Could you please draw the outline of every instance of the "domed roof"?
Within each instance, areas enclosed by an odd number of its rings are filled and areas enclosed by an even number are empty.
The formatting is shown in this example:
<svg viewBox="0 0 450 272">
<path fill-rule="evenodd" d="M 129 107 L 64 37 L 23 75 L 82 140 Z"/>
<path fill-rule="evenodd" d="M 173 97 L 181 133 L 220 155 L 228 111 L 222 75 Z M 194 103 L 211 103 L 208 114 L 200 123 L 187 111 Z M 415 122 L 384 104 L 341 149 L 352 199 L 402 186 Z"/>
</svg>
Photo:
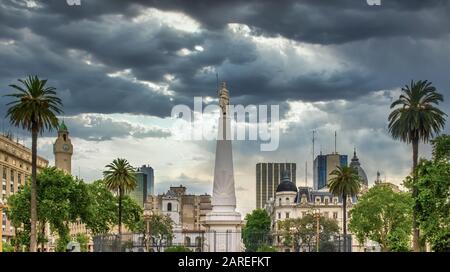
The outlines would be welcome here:
<svg viewBox="0 0 450 272">
<path fill-rule="evenodd" d="M 291 182 L 289 176 L 289 172 L 286 170 L 284 170 L 282 176 L 283 174 L 283 176 L 280 183 L 277 187 L 276 192 L 297 192 L 297 188 L 294 183 Z"/>
<path fill-rule="evenodd" d="M 68 132 L 68 129 L 64 121 L 65 120 L 63 120 L 59 127 L 58 131 L 61 132 Z"/>
<path fill-rule="evenodd" d="M 366 174 L 359 161 L 359 159 L 356 154 L 356 150 L 355 148 L 354 155 L 351 161 L 350 166 L 357 170 L 358 176 L 360 177 L 361 181 L 364 185 L 368 186 L 368 179 Z"/>
</svg>

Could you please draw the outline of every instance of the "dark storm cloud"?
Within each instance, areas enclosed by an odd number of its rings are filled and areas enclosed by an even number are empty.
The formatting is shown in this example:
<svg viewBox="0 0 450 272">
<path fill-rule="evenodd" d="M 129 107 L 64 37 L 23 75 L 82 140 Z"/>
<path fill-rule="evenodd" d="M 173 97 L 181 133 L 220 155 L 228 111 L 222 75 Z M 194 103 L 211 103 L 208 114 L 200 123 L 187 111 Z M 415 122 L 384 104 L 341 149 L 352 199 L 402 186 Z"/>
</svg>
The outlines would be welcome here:
<svg viewBox="0 0 450 272">
<path fill-rule="evenodd" d="M 127 17 L 132 17 L 137 15 L 143 7 L 152 7 L 163 10 L 178 11 L 189 15 L 201 23 L 206 29 L 220 29 L 230 22 L 246 24 L 253 27 L 255 31 L 269 35 L 281 35 L 287 38 L 300 41 L 324 44 L 339 43 L 376 37 L 399 36 L 406 36 L 410 35 L 426 37 L 434 37 L 449 33 L 449 29 L 445 26 L 450 24 L 450 19 L 446 15 L 450 10 L 449 2 L 442 0 L 423 1 L 419 0 L 384 0 L 379 7 L 369 6 L 365 0 L 345 0 L 341 1 L 329 0 L 314 0 L 296 1 L 292 0 L 278 1 L 243 0 L 213 1 L 204 0 L 200 1 L 160 0 L 132 0 L 128 1 L 110 0 L 84 1 L 80 7 L 68 9 L 64 1 L 52 0 L 45 2 L 45 7 L 41 12 L 57 13 L 71 20 L 90 18 L 94 19 L 103 14 L 121 14 Z"/>
<path fill-rule="evenodd" d="M 114 119 L 103 115 L 91 114 L 83 114 L 78 116 L 66 117 L 65 116 L 64 121 L 68 128 L 70 134 L 74 137 L 89 141 L 93 141 L 97 142 L 104 141 L 110 141 L 116 138 L 122 138 L 131 137 L 139 139 L 150 138 L 166 138 L 171 136 L 171 131 L 157 127 L 150 127 L 140 126 L 124 121 Z M 21 130 L 6 126 L 4 130 L 12 132 L 15 136 L 16 134 L 21 139 L 29 139 L 29 133 Z M 53 138 L 58 134 L 54 131 L 46 131 L 43 136 Z"/>
<path fill-rule="evenodd" d="M 252 104 L 268 103 L 284 105 L 286 100 L 328 101 L 334 99 L 353 100 L 374 90 L 398 87 L 413 78 L 430 77 L 444 92 L 448 92 L 450 85 L 445 74 L 449 63 L 447 54 L 450 24 L 448 17 L 449 5 L 447 1 L 382 1 L 382 7 L 369 7 L 365 0 L 343 1 L 219 1 L 207 1 L 126 1 L 112 0 L 82 1 L 81 7 L 71 7 L 61 0 L 37 1 L 38 7 L 28 8 L 19 0 L 9 0 L 0 2 L 0 81 L 3 86 L 29 74 L 37 74 L 50 79 L 50 83 L 58 88 L 64 101 L 66 114 L 71 115 L 85 112 L 146 114 L 160 116 L 168 116 L 173 105 L 180 103 L 191 105 L 193 96 L 215 96 L 216 73 L 229 84 L 233 103 Z M 240 23 L 248 26 L 252 34 L 267 37 L 282 37 L 306 43 L 320 44 L 344 62 L 346 69 L 334 69 L 327 72 L 309 70 L 306 64 L 300 62 L 297 67 L 280 64 L 278 68 L 268 65 L 278 61 L 260 51 L 252 40 L 227 31 L 227 23 Z M 192 33 L 178 30 L 156 20 L 142 23 L 131 21 L 144 12 L 144 7 L 153 7 L 160 10 L 181 12 L 200 22 L 200 30 Z M 147 81 L 163 86 L 176 93 L 174 97 L 169 96 L 156 87 L 147 86 Z M 279 76 L 297 70 L 297 75 L 280 81 Z M 112 77 L 107 75 L 128 71 L 127 77 Z M 188 50 L 192 53 L 183 57 L 178 53 L 182 50 Z M 6 42 L 14 41 L 13 45 L 1 45 Z M 167 75 L 173 76 L 173 80 L 167 80 Z M 0 108 L 4 113 L 4 102 Z M 199 45 L 204 50 L 196 50 Z"/>
</svg>

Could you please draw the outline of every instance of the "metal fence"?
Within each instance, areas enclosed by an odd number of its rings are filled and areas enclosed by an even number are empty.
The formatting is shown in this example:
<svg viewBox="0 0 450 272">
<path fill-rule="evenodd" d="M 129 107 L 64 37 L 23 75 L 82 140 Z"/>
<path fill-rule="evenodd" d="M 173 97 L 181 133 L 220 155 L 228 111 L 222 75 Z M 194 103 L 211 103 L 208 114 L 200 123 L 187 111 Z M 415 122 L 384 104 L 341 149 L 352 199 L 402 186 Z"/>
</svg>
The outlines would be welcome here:
<svg viewBox="0 0 450 272">
<path fill-rule="evenodd" d="M 242 236 L 242 233 L 222 232 L 209 232 L 200 231 L 198 232 L 174 232 L 170 240 L 163 237 L 151 237 L 147 234 L 137 233 L 125 233 L 120 236 L 112 234 L 93 236 L 94 252 L 163 252 L 169 249 L 173 250 L 178 247 L 194 252 L 217 252 L 215 251 L 227 252 L 231 251 L 232 235 L 239 235 L 242 244 L 241 251 L 257 251 L 264 246 L 269 246 L 280 252 L 351 252 L 360 250 L 352 250 L 356 247 L 353 243 L 351 235 L 348 235 L 345 244 L 343 236 L 333 236 L 327 240 L 320 240 L 318 245 L 315 239 L 305 242 L 299 240 L 295 242 L 286 243 L 280 235 L 251 233 Z"/>
<path fill-rule="evenodd" d="M 166 239 L 163 237 L 150 237 L 149 235 L 140 233 L 125 233 L 120 236 L 115 234 L 98 235 L 93 237 L 94 247 L 94 252 L 165 252 L 168 248 L 181 247 L 186 248 L 190 251 L 199 252 L 203 251 L 205 247 L 205 240 L 203 231 L 198 233 L 174 233 L 172 239 Z"/>
</svg>

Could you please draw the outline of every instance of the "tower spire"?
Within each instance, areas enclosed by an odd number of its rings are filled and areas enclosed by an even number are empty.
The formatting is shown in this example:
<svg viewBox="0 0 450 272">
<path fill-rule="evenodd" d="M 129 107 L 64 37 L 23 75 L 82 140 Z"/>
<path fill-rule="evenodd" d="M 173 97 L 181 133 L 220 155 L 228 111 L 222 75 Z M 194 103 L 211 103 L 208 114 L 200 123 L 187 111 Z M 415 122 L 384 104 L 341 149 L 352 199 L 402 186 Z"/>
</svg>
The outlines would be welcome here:
<svg viewBox="0 0 450 272">
<path fill-rule="evenodd" d="M 334 136 L 335 140 L 334 138 L 335 142 L 335 154 L 337 154 L 337 131 L 335 131 L 335 138 Z"/>
</svg>

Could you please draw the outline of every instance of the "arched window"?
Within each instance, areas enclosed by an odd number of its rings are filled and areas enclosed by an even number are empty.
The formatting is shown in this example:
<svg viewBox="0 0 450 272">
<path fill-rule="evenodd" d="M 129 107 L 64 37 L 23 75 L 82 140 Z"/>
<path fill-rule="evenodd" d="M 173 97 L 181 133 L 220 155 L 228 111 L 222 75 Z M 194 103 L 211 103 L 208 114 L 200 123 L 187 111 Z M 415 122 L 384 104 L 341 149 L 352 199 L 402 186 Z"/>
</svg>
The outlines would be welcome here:
<svg viewBox="0 0 450 272">
<path fill-rule="evenodd" d="M 167 211 L 172 211 L 172 203 L 168 203 L 167 206 Z"/>
<path fill-rule="evenodd" d="M 185 239 L 185 246 L 190 246 L 191 242 L 191 240 L 189 236 L 186 236 Z"/>
<path fill-rule="evenodd" d="M 283 199 L 279 198 L 279 205 L 281 205 L 282 200 Z"/>
<path fill-rule="evenodd" d="M 289 203 L 289 198 L 286 198 L 286 202 Z"/>
<path fill-rule="evenodd" d="M 198 235 L 195 239 L 196 241 L 196 245 L 197 247 L 201 247 L 202 245 L 202 238 L 199 236 Z"/>
</svg>

